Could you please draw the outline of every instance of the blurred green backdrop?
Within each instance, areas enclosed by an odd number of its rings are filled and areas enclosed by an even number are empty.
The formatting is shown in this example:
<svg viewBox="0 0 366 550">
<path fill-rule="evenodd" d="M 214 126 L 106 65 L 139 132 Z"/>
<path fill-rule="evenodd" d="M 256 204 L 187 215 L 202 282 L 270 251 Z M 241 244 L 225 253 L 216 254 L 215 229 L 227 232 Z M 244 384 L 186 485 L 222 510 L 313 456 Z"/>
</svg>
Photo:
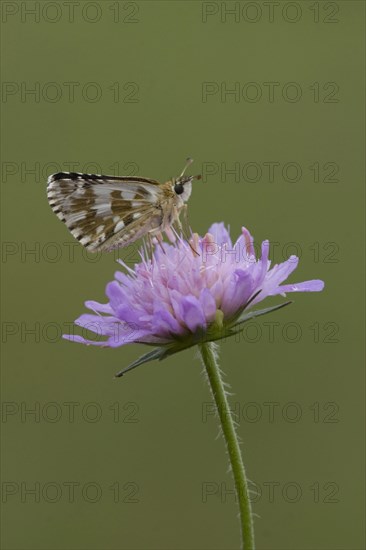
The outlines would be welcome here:
<svg viewBox="0 0 366 550">
<path fill-rule="evenodd" d="M 2 543 L 4 550 L 161 549 L 186 550 L 236 549 L 239 544 L 237 513 L 223 442 L 211 412 L 211 398 L 193 350 L 164 362 L 143 366 L 122 380 L 113 380 L 113 374 L 145 351 L 136 345 L 111 351 L 84 347 L 60 339 L 83 309 L 85 299 L 104 300 L 104 288 L 116 269 L 115 255 L 87 256 L 53 214 L 46 201 L 45 184 L 48 174 L 61 170 L 138 174 L 163 180 L 179 173 L 187 156 L 196 158 L 191 173 L 203 172 L 205 181 L 196 183 L 188 208 L 193 229 L 203 234 L 212 222 L 224 220 L 235 235 L 245 223 L 259 244 L 265 237 L 274 242 L 273 260 L 278 263 L 294 252 L 302 256 L 291 282 L 321 277 L 327 285 L 322 294 L 295 295 L 295 304 L 250 326 L 240 342 L 228 341 L 221 346 L 221 361 L 231 387 L 248 475 L 252 481 L 257 545 L 260 550 L 363 549 L 364 545 L 363 297 L 364 133 L 364 2 L 252 2 L 142 1 L 134 2 L 2 2 L 2 204 L 4 285 L 2 299 L 3 384 Z M 133 262 L 131 250 L 118 253 Z"/>
</svg>

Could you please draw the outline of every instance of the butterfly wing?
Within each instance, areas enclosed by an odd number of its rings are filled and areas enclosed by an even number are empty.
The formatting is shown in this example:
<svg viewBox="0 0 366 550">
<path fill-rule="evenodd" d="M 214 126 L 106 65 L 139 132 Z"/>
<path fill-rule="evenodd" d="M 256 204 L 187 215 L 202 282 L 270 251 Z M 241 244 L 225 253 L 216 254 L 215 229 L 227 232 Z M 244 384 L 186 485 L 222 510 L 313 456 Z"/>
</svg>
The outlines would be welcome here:
<svg viewBox="0 0 366 550">
<path fill-rule="evenodd" d="M 162 211 L 160 205 L 164 197 L 161 184 L 154 180 L 136 177 L 124 177 L 102 176 L 72 173 L 60 173 L 50 176 L 48 182 L 48 199 L 51 207 L 55 213 L 66 225 L 75 238 L 90 251 L 110 250 L 128 245 L 150 231 L 159 228 L 162 222 Z"/>
</svg>

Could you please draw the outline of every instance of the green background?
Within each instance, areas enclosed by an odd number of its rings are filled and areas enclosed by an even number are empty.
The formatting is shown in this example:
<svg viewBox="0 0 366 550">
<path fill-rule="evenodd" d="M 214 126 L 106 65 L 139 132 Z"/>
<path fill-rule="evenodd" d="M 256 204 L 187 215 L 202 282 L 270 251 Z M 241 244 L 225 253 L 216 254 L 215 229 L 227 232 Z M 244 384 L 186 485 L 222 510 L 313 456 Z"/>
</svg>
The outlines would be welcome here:
<svg viewBox="0 0 366 550">
<path fill-rule="evenodd" d="M 52 212 L 46 201 L 45 178 L 73 161 L 78 172 L 89 163 L 97 163 L 104 172 L 134 173 L 163 180 L 179 173 L 188 155 L 196 159 L 190 173 L 217 171 L 195 185 L 189 206 L 190 225 L 202 235 L 214 221 L 226 221 L 235 236 L 244 224 L 259 243 L 266 238 L 277 243 L 272 259 L 278 262 L 300 249 L 301 260 L 292 282 L 321 277 L 326 283 L 324 293 L 294 295 L 295 304 L 251 325 L 242 341 L 226 341 L 220 348 L 221 363 L 232 389 L 248 475 L 257 489 L 254 506 L 257 547 L 262 550 L 360 549 L 364 547 L 363 312 L 364 111 L 363 106 L 364 2 L 279 3 L 270 22 L 267 3 L 237 2 L 237 16 L 223 13 L 236 4 L 166 1 L 119 2 L 119 21 L 115 21 L 117 2 L 79 3 L 71 22 L 65 5 L 38 1 L 39 21 L 24 11 L 35 3 L 3 2 L 2 42 L 3 118 L 2 160 L 3 288 L 3 375 L 2 543 L 5 550 L 158 549 L 190 550 L 233 549 L 239 546 L 237 513 L 224 447 L 214 417 L 202 415 L 212 401 L 199 362 L 192 349 L 164 362 L 142 366 L 124 379 L 114 380 L 112 374 L 146 351 L 137 345 L 111 350 L 80 346 L 60 339 L 68 324 L 83 312 L 85 299 L 104 300 L 104 288 L 116 269 L 115 254 L 87 258 Z M 201 94 L 208 81 L 218 90 L 240 86 L 241 97 Z M 103 92 L 99 101 L 87 101 L 80 91 L 91 81 Z M 284 167 L 289 161 L 300 166 L 301 178 L 293 182 Z M 292 103 L 286 93 L 288 82 L 295 82 L 303 94 Z M 20 93 L 39 82 L 40 97 Z M 223 172 L 237 163 L 242 173 L 239 178 Z M 65 82 L 75 82 L 75 101 L 70 100 Z M 276 82 L 274 99 L 270 102 L 266 82 Z M 278 163 L 272 183 L 268 175 L 268 162 Z M 23 490 L 39 486 L 39 502 Z M 77 484 L 73 503 L 65 482 Z M 263 93 L 257 102 L 249 100 L 255 88 Z M 96 494 L 91 482 L 102 492 L 97 503 L 90 502 Z M 119 251 L 119 256 L 132 262 L 131 251 Z M 39 418 L 24 413 L 39 406 Z M 202 12 L 208 9 L 214 12 L 204 23 Z M 108 88 L 119 83 L 120 97 Z M 116 483 L 121 487 L 118 502 L 114 500 Z M 319 182 L 314 175 L 314 163 L 319 163 Z M 269 322 L 277 323 L 271 340 Z M 74 402 L 74 421 L 67 413 Z M 259 165 L 263 175 L 252 175 Z M 58 88 L 62 95 L 51 100 Z M 91 421 L 97 411 L 102 418 Z"/>
</svg>

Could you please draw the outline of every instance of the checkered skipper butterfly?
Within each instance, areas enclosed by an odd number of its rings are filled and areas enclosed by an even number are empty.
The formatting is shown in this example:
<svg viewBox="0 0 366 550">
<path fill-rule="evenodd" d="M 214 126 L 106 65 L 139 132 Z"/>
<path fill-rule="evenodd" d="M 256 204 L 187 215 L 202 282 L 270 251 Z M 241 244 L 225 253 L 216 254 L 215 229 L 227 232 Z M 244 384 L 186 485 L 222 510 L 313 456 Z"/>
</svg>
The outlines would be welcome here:
<svg viewBox="0 0 366 550">
<path fill-rule="evenodd" d="M 181 229 L 180 214 L 191 194 L 192 180 L 201 178 L 201 176 L 184 176 L 185 171 L 193 160 L 188 158 L 186 165 L 180 176 L 162 184 L 155 180 L 139 177 L 110 176 L 60 172 L 49 176 L 47 192 L 49 204 L 58 218 L 64 222 L 72 234 L 90 252 L 108 251 L 126 246 L 147 235 L 158 238 L 161 242 L 163 232 L 171 233 L 171 225 L 175 223 Z"/>
</svg>

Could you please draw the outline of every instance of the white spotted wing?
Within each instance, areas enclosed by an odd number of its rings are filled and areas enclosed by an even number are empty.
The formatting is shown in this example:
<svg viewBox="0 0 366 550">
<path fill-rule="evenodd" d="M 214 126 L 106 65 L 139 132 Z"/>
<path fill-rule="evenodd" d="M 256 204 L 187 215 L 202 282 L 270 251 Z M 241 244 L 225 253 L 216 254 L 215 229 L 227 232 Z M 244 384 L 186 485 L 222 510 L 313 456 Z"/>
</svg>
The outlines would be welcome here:
<svg viewBox="0 0 366 550">
<path fill-rule="evenodd" d="M 49 177 L 47 192 L 49 203 L 55 213 L 66 225 L 75 238 L 90 251 L 96 252 L 125 246 L 154 230 L 159 230 L 163 217 L 161 203 L 170 199 L 166 195 L 165 186 L 154 180 L 136 177 L 119 177 L 73 173 L 58 173 Z"/>
</svg>

